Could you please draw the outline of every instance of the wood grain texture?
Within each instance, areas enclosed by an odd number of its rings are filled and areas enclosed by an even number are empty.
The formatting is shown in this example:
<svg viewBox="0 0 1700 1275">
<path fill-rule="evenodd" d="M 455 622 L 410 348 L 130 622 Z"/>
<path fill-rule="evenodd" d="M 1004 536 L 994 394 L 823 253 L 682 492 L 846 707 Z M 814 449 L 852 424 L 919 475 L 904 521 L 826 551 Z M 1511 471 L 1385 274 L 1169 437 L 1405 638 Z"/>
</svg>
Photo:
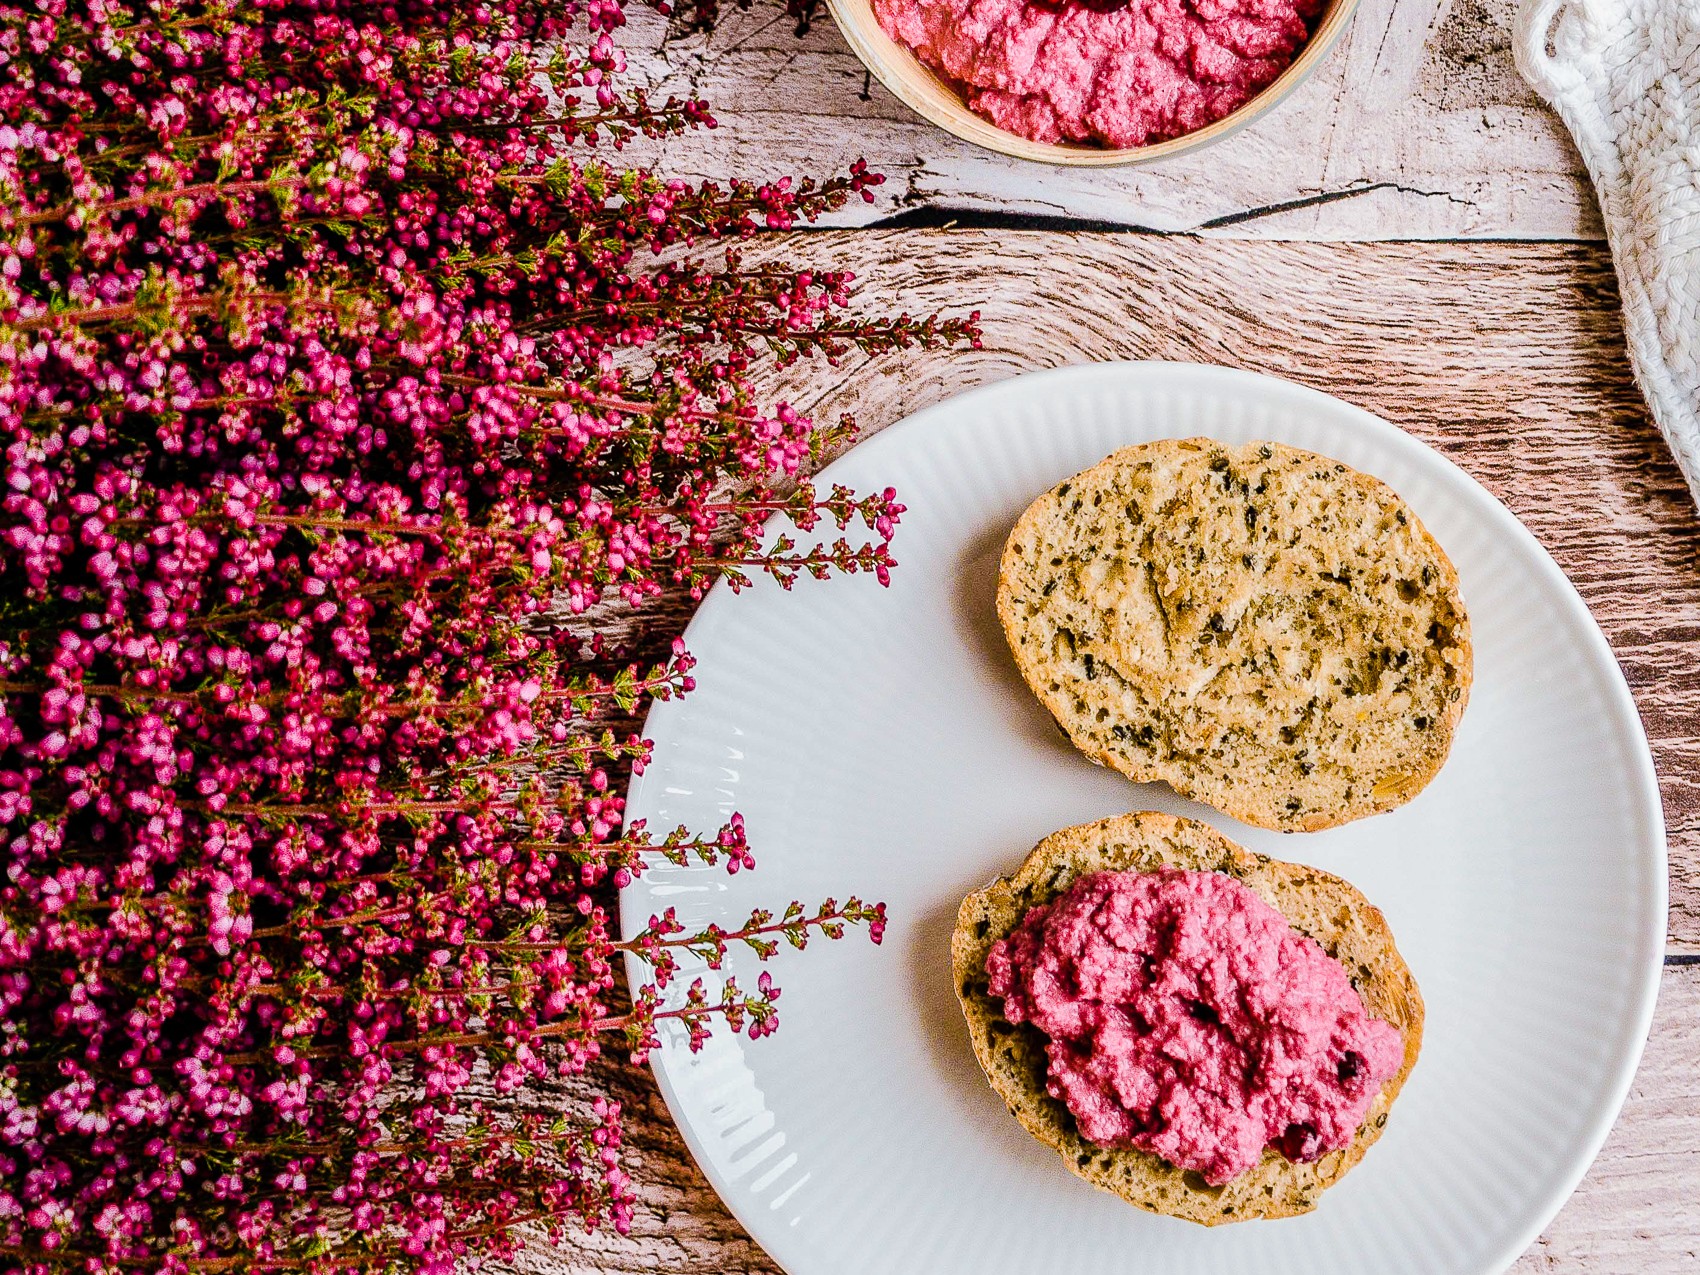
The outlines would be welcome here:
<svg viewBox="0 0 1700 1275">
<path fill-rule="evenodd" d="M 1700 966 L 1679 966 L 1666 970 L 1651 1039 L 1618 1123 L 1576 1194 L 1512 1270 L 1513 1275 L 1685 1275 L 1700 1267 L 1700 1120 L 1693 1103 L 1694 1058 L 1700 1053 Z M 731 1271 L 775 1275 L 780 1271 L 732 1217 L 691 1160 L 647 1073 L 610 1063 L 572 1088 L 599 1083 L 626 1104 L 629 1169 L 635 1180 L 640 1203 L 630 1236 L 594 1235 L 562 1247 L 535 1238 L 508 1268 L 526 1275 L 711 1275 Z"/>
<path fill-rule="evenodd" d="M 1622 343 L 1615 283 L 1603 247 L 1584 244 L 1283 244 L 1145 236 L 913 231 L 824 232 L 766 241 L 758 252 L 855 270 L 868 307 L 982 310 L 986 348 L 766 370 L 765 390 L 820 415 L 852 410 L 868 433 L 960 390 L 1022 371 L 1091 359 L 1163 358 L 1220 363 L 1283 375 L 1369 408 L 1439 448 L 1501 497 L 1560 561 L 1602 624 L 1636 693 L 1659 771 L 1669 829 L 1672 872 L 1671 952 L 1700 953 L 1700 521 L 1632 383 Z M 1694 1059 L 1700 1052 L 1700 964 L 1669 966 L 1651 1043 L 1624 1115 L 1583 1186 L 1516 1270 L 1570 1275 L 1675 1275 L 1696 1269 L 1700 1216 L 1700 1114 L 1692 1103 Z M 690 1161 L 647 1072 L 608 1060 L 591 1076 L 535 1101 L 562 1103 L 597 1086 L 621 1099 L 629 1113 L 630 1164 L 642 1201 L 631 1237 L 592 1236 L 561 1250 L 534 1244 L 514 1266 L 530 1273 L 776 1271 L 720 1203 Z M 681 599 L 653 614 L 645 640 L 670 639 L 690 611 Z"/>
<path fill-rule="evenodd" d="M 986 211 L 1081 218 L 1122 226 L 1289 239 L 1596 238 L 1603 234 L 1581 164 L 1562 126 L 1516 75 L 1508 46 L 1513 0 L 1364 0 L 1345 37 L 1314 76 L 1268 116 L 1235 136 L 1195 154 L 1139 169 L 1083 171 L 1007 159 L 959 141 L 921 120 L 867 75 L 824 12 L 800 35 L 775 0 L 761 0 L 745 12 L 726 5 L 712 33 L 689 32 L 640 7 L 624 40 L 634 72 L 660 90 L 703 94 L 726 125 L 671 141 L 663 148 L 669 174 L 723 179 L 731 174 L 832 170 L 862 156 L 889 178 L 874 204 L 849 207 L 834 220 L 841 226 L 925 210 Z"/>
<path fill-rule="evenodd" d="M 1700 519 L 1634 384 L 1623 345 L 1615 284 L 1605 249 L 1591 245 L 1250 243 L 1128 235 L 885 231 L 814 235 L 796 246 L 811 262 L 854 269 L 871 301 L 918 311 L 975 305 L 984 313 L 985 349 L 889 359 L 897 375 L 874 375 L 858 360 L 835 369 L 807 363 L 773 376 L 772 390 L 817 413 L 851 410 L 869 431 L 965 388 L 1026 370 L 1088 360 L 1150 358 L 1219 363 L 1285 376 L 1374 411 L 1445 452 L 1510 507 L 1559 561 L 1604 627 L 1635 694 L 1660 774 L 1672 853 L 1672 950 L 1700 952 Z"/>
</svg>

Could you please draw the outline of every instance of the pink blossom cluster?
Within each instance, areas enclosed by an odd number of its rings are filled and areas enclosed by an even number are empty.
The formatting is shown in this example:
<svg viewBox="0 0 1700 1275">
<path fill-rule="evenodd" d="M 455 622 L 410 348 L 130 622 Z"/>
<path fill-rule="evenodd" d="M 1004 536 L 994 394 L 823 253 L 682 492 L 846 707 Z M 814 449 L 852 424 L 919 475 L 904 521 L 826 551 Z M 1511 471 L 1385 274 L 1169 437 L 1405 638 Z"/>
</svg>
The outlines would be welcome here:
<svg viewBox="0 0 1700 1275">
<path fill-rule="evenodd" d="M 669 1016 L 700 1042 L 716 1022 L 759 1036 L 776 1024 L 772 981 L 666 994 L 684 952 L 718 967 L 730 943 L 767 955 L 857 923 L 881 933 L 884 907 L 854 899 L 688 936 L 670 914 L 623 943 L 610 920 L 611 893 L 657 857 L 752 867 L 741 820 L 707 837 L 626 827 L 617 781 L 649 755 L 630 723 L 647 703 L 692 689 L 692 657 L 663 633 L 612 643 L 584 616 L 727 580 L 889 570 L 897 495 L 816 490 L 804 475 L 850 432 L 757 401 L 750 362 L 975 340 L 974 321 L 848 314 L 850 276 L 704 258 L 701 249 L 809 220 L 879 181 L 862 166 L 831 182 L 688 184 L 606 164 L 596 147 L 713 123 L 703 104 L 621 91 L 615 0 L 309 0 L 0 0 L 0 1065 L 0 1269 L 22 1272 L 259 1269 L 442 1271 L 513 1247 L 515 1225 L 625 1227 L 632 1213 L 616 1103 L 545 1118 L 473 1095 L 584 1067 L 612 1040 L 642 1057 Z M 652 982 L 622 993 L 616 958 L 629 950 L 650 961 Z M 838 540 L 761 539 L 773 515 Z"/>
</svg>

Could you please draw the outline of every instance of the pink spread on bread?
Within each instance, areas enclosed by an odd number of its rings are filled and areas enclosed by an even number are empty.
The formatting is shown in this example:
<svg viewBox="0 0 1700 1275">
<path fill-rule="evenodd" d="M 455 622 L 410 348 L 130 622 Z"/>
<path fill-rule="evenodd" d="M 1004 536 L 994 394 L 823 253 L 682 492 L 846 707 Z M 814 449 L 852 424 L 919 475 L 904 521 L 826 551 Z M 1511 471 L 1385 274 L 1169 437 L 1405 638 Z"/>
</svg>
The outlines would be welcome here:
<svg viewBox="0 0 1700 1275">
<path fill-rule="evenodd" d="M 992 947 L 985 962 L 991 990 L 1011 1023 L 1030 1023 L 1048 1037 L 1048 1091 L 1070 1109 L 1084 1138 L 1101 1146 L 1135 1146 L 1219 1185 L 1256 1165 L 1269 1145 L 1296 1162 L 1348 1147 L 1382 1084 L 1400 1070 L 1405 1049 L 1398 1029 L 1369 1015 L 1345 968 L 1239 880 L 1222 873 L 1165 869 L 1154 872 L 1099 872 L 1079 878 L 1063 896 L 1029 911 L 1015 931 Z"/>
</svg>

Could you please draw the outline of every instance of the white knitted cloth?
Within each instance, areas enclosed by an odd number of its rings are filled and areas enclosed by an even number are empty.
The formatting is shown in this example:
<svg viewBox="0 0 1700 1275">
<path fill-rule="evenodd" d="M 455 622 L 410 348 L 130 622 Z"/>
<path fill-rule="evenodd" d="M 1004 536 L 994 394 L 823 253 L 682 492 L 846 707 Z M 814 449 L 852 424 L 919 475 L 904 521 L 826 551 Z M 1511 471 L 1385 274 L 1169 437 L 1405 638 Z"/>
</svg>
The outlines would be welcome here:
<svg viewBox="0 0 1700 1275">
<path fill-rule="evenodd" d="M 1636 375 L 1696 500 L 1700 502 L 1700 0 L 1523 0 L 1514 36 L 1517 65 L 1525 78 L 1558 111 L 1574 137 L 1595 185 L 1620 282 L 1629 350 Z"/>
</svg>

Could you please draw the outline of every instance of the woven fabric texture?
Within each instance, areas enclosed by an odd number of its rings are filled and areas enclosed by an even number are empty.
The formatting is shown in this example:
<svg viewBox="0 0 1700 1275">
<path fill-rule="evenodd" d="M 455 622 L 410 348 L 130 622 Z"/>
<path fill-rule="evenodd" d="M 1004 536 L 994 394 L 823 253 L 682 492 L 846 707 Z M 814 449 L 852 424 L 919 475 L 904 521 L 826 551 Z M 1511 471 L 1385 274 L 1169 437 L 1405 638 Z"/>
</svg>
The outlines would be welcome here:
<svg viewBox="0 0 1700 1275">
<path fill-rule="evenodd" d="M 1700 0 L 1525 0 L 1517 17 L 1513 42 L 1519 71 L 1558 112 L 1573 135 L 1594 182 L 1620 282 L 1628 346 L 1636 376 L 1694 496 L 1700 503 Z"/>
</svg>

